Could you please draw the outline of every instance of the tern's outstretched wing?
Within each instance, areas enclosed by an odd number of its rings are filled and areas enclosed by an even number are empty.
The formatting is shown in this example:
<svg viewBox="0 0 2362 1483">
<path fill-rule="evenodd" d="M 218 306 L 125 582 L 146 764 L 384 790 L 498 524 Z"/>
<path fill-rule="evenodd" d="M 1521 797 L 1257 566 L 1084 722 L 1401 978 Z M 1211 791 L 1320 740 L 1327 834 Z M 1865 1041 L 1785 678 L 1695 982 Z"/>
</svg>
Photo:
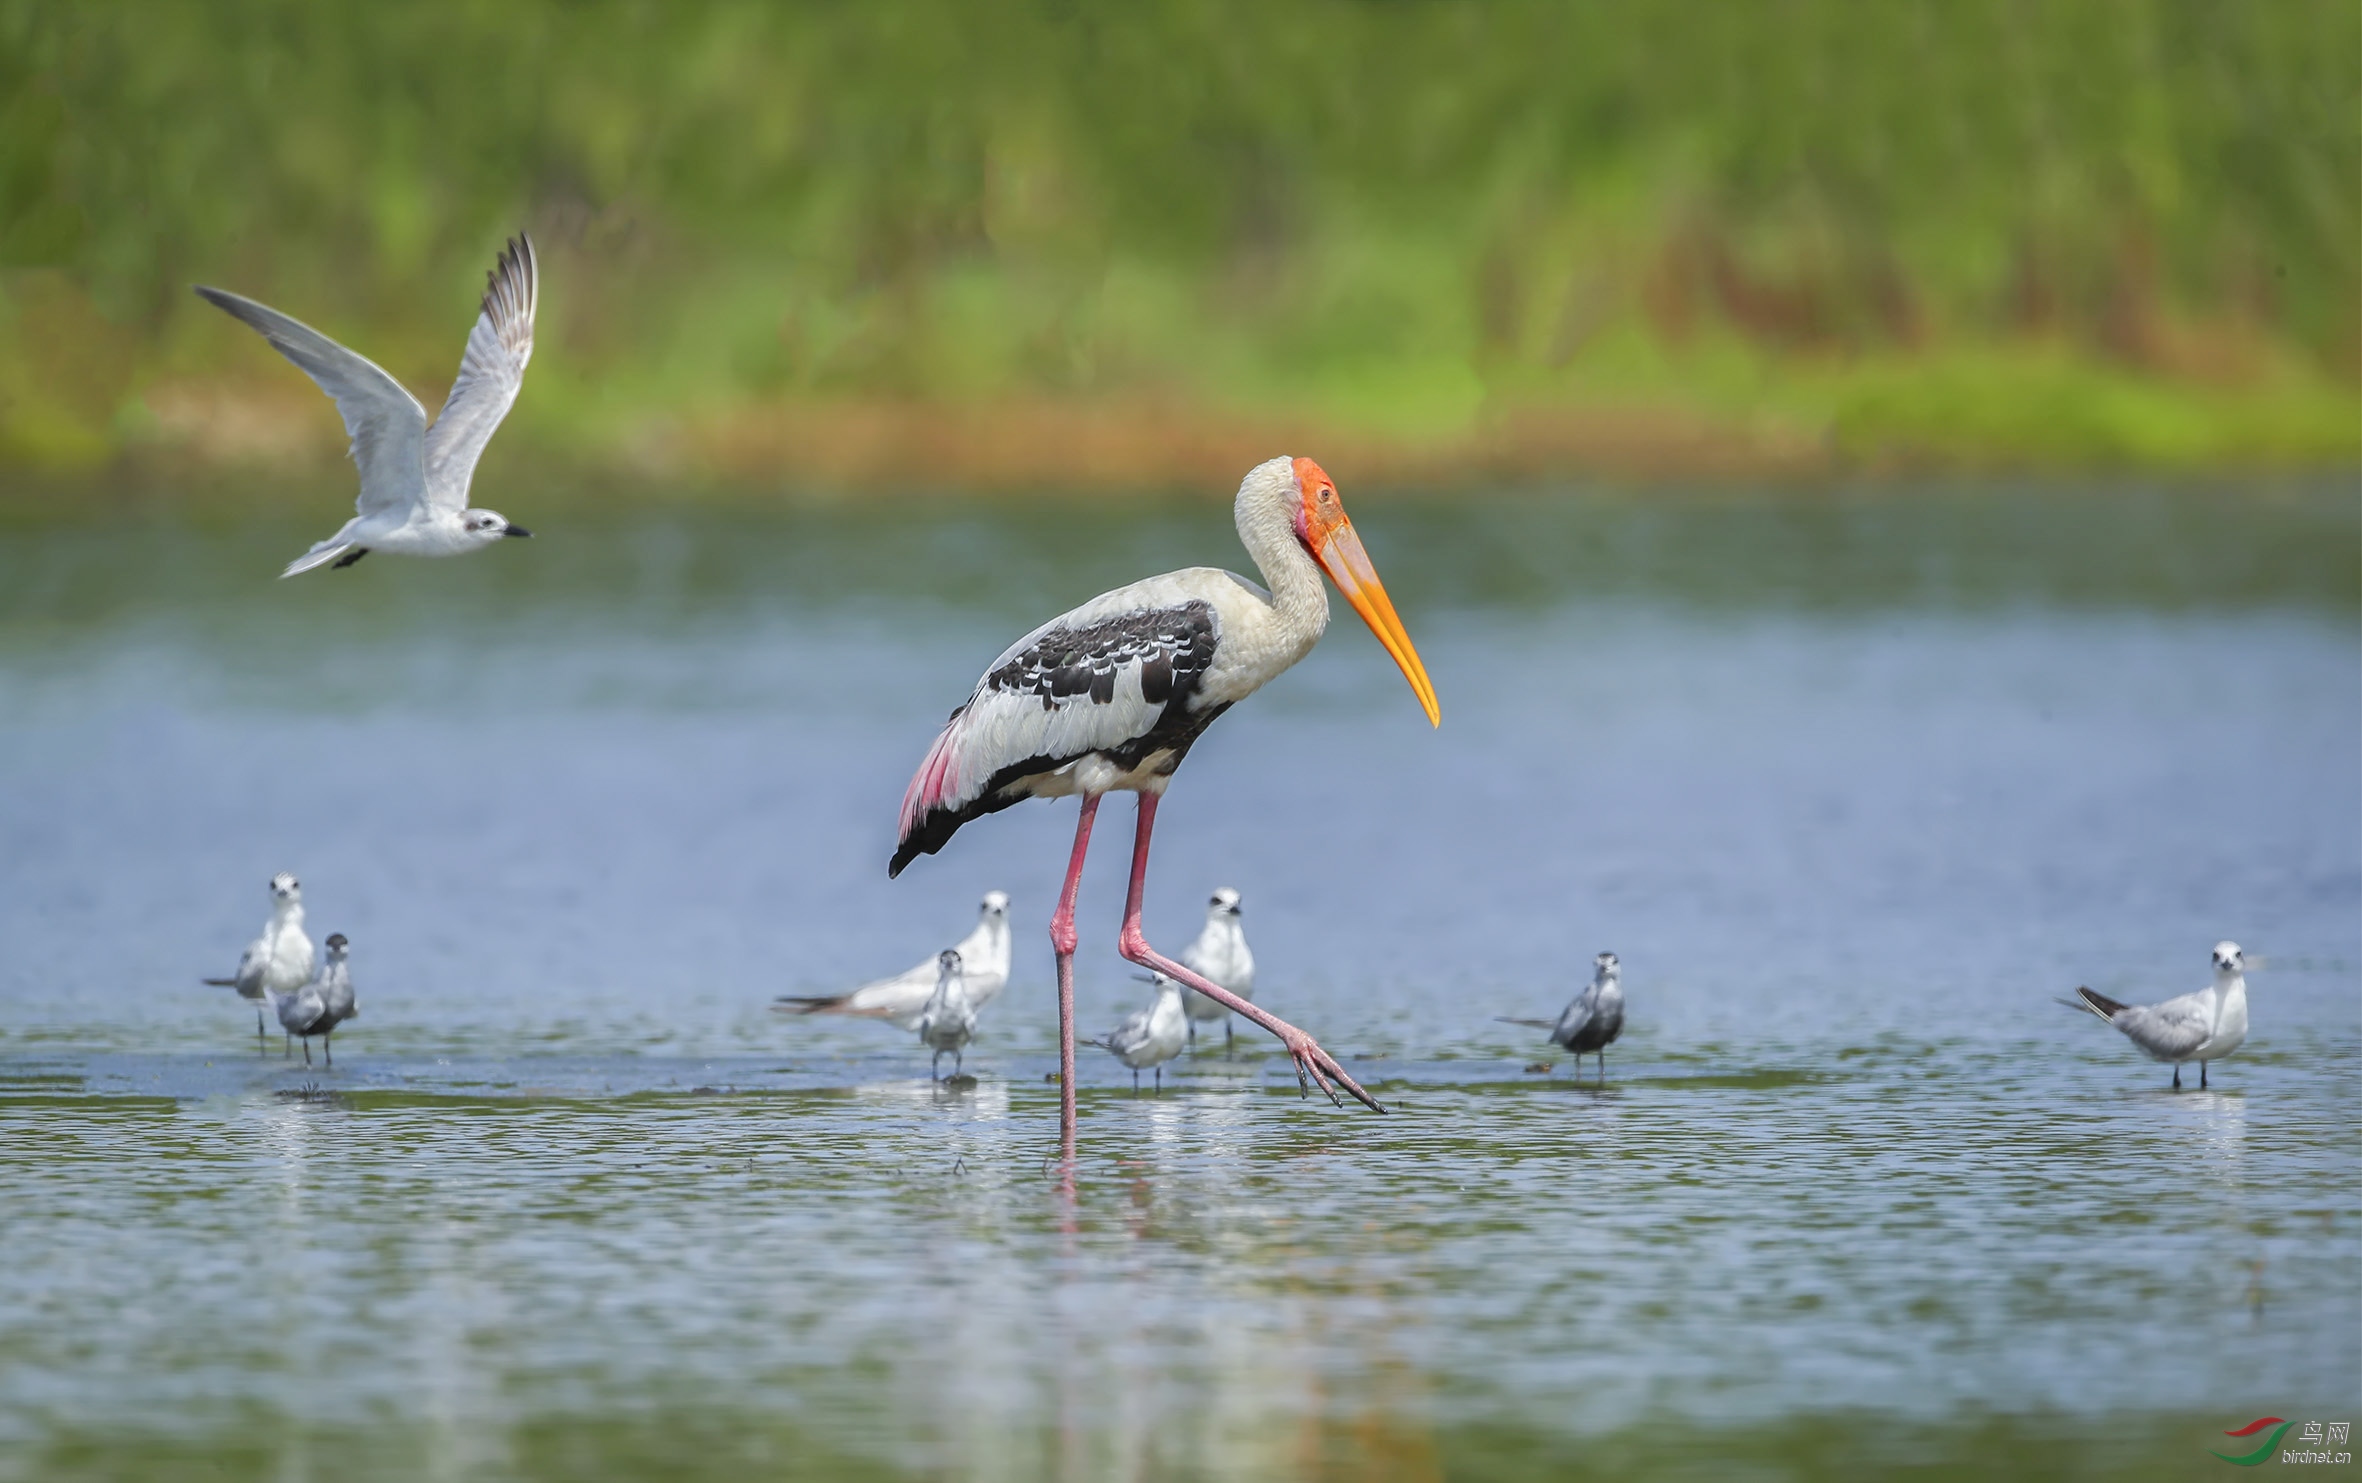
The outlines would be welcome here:
<svg viewBox="0 0 2362 1483">
<path fill-rule="evenodd" d="M 486 445 L 517 397 L 532 350 L 538 287 L 537 260 L 529 236 L 521 233 L 506 245 L 490 275 L 454 386 L 427 435 L 425 455 L 427 502 L 434 508 L 457 511 L 465 508 L 473 471 Z"/>
<path fill-rule="evenodd" d="M 349 452 L 361 475 L 357 512 L 365 516 L 409 506 L 422 498 L 426 417 L 418 401 L 382 368 L 289 316 L 239 295 L 199 284 L 196 294 L 255 329 L 279 352 L 310 376 L 335 402 L 350 437 Z"/>
</svg>

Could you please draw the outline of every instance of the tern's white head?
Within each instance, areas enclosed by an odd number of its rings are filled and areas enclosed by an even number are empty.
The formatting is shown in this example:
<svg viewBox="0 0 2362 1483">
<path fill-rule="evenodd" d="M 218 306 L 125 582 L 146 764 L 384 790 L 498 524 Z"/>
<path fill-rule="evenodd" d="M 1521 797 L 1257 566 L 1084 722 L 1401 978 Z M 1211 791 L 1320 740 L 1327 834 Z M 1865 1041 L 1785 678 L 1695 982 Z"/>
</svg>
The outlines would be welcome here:
<svg viewBox="0 0 2362 1483">
<path fill-rule="evenodd" d="M 281 872 L 271 878 L 268 888 L 274 902 L 280 904 L 299 903 L 302 898 L 300 883 L 291 873 Z"/>
<path fill-rule="evenodd" d="M 1241 916 L 1241 895 L 1236 889 L 1227 886 L 1215 890 L 1209 900 L 1209 916 L 1226 917 L 1235 919 Z"/>
<path fill-rule="evenodd" d="M 1005 922 L 1010 898 L 1003 892 L 995 890 L 985 893 L 980 902 L 980 916 L 984 921 Z"/>
<path fill-rule="evenodd" d="M 488 545 L 504 538 L 528 538 L 532 534 L 528 529 L 513 524 L 498 512 L 487 509 L 473 508 L 461 512 L 462 528 L 467 537 L 475 543 Z"/>
<path fill-rule="evenodd" d="M 2218 976 L 2231 976 L 2243 973 L 2245 965 L 2242 951 L 2236 943 L 2226 940 L 2216 944 L 2211 952 L 2214 970 Z"/>
<path fill-rule="evenodd" d="M 1602 951 L 1595 956 L 1595 976 L 1602 980 L 1610 980 L 1620 978 L 1620 961 L 1615 953 Z"/>
</svg>

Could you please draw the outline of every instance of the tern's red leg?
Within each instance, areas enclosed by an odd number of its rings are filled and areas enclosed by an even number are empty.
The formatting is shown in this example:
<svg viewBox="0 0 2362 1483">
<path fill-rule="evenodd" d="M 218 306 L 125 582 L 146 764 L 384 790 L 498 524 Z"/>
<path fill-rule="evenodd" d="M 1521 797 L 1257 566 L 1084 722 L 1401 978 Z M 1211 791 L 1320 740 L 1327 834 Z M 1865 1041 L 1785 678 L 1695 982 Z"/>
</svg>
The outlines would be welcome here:
<svg viewBox="0 0 2362 1483">
<path fill-rule="evenodd" d="M 1147 863 L 1155 814 L 1160 800 L 1154 793 L 1139 794 L 1136 834 L 1127 904 L 1118 950 L 1128 960 L 1151 969 L 1203 994 L 1280 1038 L 1296 1066 L 1301 1086 L 1308 1080 L 1337 1102 L 1335 1086 L 1340 1086 L 1370 1109 L 1383 1113 L 1385 1109 L 1350 1077 L 1308 1034 L 1162 955 L 1146 944 L 1141 925 Z"/>
<path fill-rule="evenodd" d="M 1074 914 L 1079 885 L 1100 795 L 1088 794 L 1083 797 L 1068 871 L 1050 931 L 1057 967 L 1060 1033 L 1061 1137 L 1065 1157 L 1072 1159 L 1076 1134 L 1074 1003 L 1072 960 L 1078 944 Z"/>
</svg>

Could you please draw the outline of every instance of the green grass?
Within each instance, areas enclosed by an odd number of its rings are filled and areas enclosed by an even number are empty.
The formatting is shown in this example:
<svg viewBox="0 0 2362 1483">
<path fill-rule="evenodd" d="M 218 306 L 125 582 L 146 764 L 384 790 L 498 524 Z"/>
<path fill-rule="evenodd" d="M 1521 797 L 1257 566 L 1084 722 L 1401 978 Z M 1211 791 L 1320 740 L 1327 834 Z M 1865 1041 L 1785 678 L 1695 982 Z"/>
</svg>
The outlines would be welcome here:
<svg viewBox="0 0 2362 1483">
<path fill-rule="evenodd" d="M 2222 1477 L 2223 1464 L 2207 1454 L 2220 1420 L 2155 1415 L 1910 1417 L 1869 1414 L 1815 1415 L 1757 1424 L 1701 1423 L 1670 1412 L 1602 1431 L 1551 1430 L 1515 1420 L 1427 1422 L 1400 1396 L 1336 1397 L 1336 1413 L 1268 1437 L 1228 1436 L 1196 1453 L 1132 1455 L 1113 1438 L 1085 1429 L 1069 1436 L 1017 1426 L 923 1458 L 889 1421 L 813 1414 L 813 1394 L 783 1378 L 776 1412 L 734 1413 L 653 1399 L 640 1411 L 526 1416 L 499 1423 L 479 1414 L 412 1423 L 323 1426 L 257 1414 L 215 1434 L 68 1433 L 0 1456 L 0 1478 L 36 1477 L 56 1483 L 135 1476 L 160 1483 L 229 1477 L 555 1479 L 886 1480 L 1016 1476 L 1370 1480 L 1374 1483 L 1521 1483 L 1531 1480 L 1791 1480 L 1908 1478 L 1923 1483 L 1977 1480 L 2162 1480 Z"/>
<path fill-rule="evenodd" d="M 0 470 L 283 461 L 337 442 L 324 408 L 284 439 L 300 380 L 186 287 L 215 281 L 286 307 L 439 396 L 492 251 L 521 224 L 543 242 L 549 277 L 536 365 L 506 444 L 542 461 L 761 480 L 907 477 L 905 465 L 827 446 L 843 407 L 883 416 L 887 443 L 933 440 L 931 475 L 1036 476 L 957 421 L 1049 405 L 1153 465 L 1171 456 L 1139 423 L 1209 443 L 1282 437 L 1361 450 L 1372 465 L 1624 463 L 1641 472 L 1860 460 L 2082 468 L 2354 464 L 2362 450 L 2362 9 L 2342 0 L 2244 7 L 2157 0 L 2072 6 L 1812 0 L 1784 6 L 1304 3 L 1160 0 L 1103 11 L 1048 3 L 662 7 L 539 0 L 360 8 L 268 0 L 164 0 L 137 8 L 0 0 Z"/>
</svg>

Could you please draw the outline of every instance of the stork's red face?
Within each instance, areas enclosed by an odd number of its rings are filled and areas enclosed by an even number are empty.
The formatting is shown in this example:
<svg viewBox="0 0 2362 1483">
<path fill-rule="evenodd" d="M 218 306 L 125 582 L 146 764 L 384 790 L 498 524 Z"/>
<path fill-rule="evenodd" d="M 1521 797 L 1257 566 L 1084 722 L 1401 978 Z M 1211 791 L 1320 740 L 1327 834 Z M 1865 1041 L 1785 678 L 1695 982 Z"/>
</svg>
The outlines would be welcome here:
<svg viewBox="0 0 2362 1483">
<path fill-rule="evenodd" d="M 1293 522 L 1299 540 L 1389 652 L 1417 695 L 1432 725 L 1440 725 L 1440 710 L 1431 681 L 1345 511 L 1333 480 L 1312 459 L 1300 457 L 1293 460 L 1301 501 Z"/>
</svg>

